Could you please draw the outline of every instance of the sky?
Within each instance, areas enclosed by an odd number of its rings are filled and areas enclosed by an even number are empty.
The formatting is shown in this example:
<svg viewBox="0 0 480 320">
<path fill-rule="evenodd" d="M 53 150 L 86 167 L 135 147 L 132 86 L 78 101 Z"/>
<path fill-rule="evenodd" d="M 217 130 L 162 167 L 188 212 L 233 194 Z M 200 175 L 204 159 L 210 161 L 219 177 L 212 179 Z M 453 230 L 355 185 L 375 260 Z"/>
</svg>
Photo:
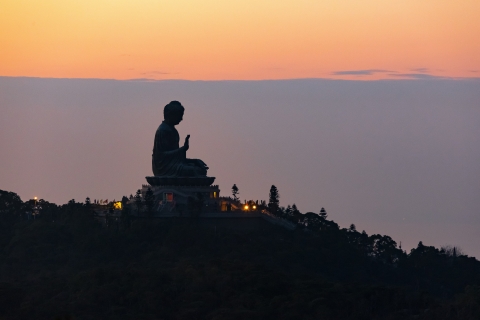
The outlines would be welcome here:
<svg viewBox="0 0 480 320">
<path fill-rule="evenodd" d="M 35 196 L 60 204 L 72 199 L 84 202 L 84 198 L 118 200 L 124 195 L 135 194 L 151 173 L 151 158 L 155 131 L 163 119 L 163 106 L 173 99 L 180 100 L 186 109 L 184 120 L 178 127 L 181 141 L 190 133 L 190 148 L 186 156 L 204 160 L 210 168 L 208 174 L 214 176 L 223 196 L 229 196 L 234 183 L 240 188 L 240 199 L 266 200 L 272 183 L 279 189 L 281 206 L 296 204 L 301 212 L 318 212 L 324 206 L 330 218 L 346 228 L 353 222 L 359 231 L 389 235 L 407 251 L 422 241 L 427 245 L 443 246 L 448 244 L 459 246 L 468 254 L 480 257 L 480 168 L 480 150 L 478 142 L 480 135 L 480 80 L 454 80 L 432 79 L 364 81 L 318 79 L 254 81 L 128 81 L 84 79 L 0 78 L 0 189 L 17 192 L 24 201 Z"/>
<path fill-rule="evenodd" d="M 271 184 L 279 187 L 281 206 L 296 203 L 302 212 L 317 212 L 324 206 L 332 219 L 347 228 L 353 222 L 359 230 L 390 235 L 407 250 L 421 241 L 428 245 L 459 245 L 468 254 L 480 257 L 480 179 L 478 138 L 480 134 L 480 0 L 295 0 L 233 1 L 91 0 L 0 0 L 0 189 L 16 192 L 25 200 L 37 196 L 60 204 L 72 199 L 117 199 L 135 192 L 151 172 L 151 153 L 154 132 L 162 119 L 162 107 L 171 100 L 181 100 L 187 110 L 179 129 L 181 137 L 191 133 L 189 156 L 205 160 L 225 196 L 235 182 L 243 199 L 267 199 Z"/>
<path fill-rule="evenodd" d="M 308 78 L 359 79 L 391 79 L 433 76 L 448 77 L 480 77 L 480 2 L 476 0 L 361 0 L 241 0 L 176 0 L 81 0 L 0 0 L 0 75 L 63 78 L 135 79 L 244 80 Z"/>
</svg>

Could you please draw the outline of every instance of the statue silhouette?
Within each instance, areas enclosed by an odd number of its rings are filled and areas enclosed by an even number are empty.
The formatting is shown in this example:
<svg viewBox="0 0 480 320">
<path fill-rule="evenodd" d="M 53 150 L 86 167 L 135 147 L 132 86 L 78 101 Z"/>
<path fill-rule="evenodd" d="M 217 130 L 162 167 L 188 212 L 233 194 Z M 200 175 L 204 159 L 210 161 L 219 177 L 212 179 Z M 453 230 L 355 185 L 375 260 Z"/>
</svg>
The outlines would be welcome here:
<svg viewBox="0 0 480 320">
<path fill-rule="evenodd" d="M 155 136 L 152 159 L 152 168 L 154 176 L 159 177 L 171 178 L 180 177 L 206 177 L 208 167 L 202 160 L 196 159 L 188 159 L 185 154 L 189 148 L 189 141 L 190 135 L 186 136 L 183 147 L 179 147 L 179 134 L 175 127 L 183 120 L 184 108 L 179 101 L 172 101 L 164 107 L 164 120 L 157 129 Z"/>
</svg>

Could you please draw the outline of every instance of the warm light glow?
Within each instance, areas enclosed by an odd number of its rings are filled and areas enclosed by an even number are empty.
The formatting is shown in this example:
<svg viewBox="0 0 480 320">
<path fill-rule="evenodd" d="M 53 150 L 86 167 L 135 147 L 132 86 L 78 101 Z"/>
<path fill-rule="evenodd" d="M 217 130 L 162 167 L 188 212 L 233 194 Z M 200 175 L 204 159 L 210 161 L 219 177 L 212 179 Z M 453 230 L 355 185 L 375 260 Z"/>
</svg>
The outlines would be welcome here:
<svg viewBox="0 0 480 320">
<path fill-rule="evenodd" d="M 169 192 L 170 193 L 163 193 L 163 201 L 168 202 L 173 202 L 173 197 L 174 197 L 173 193 Z"/>
<path fill-rule="evenodd" d="M 120 201 L 116 202 L 114 204 L 114 209 L 121 210 L 122 208 L 122 202 Z"/>
<path fill-rule="evenodd" d="M 244 210 L 248 210 L 249 208 L 248 204 L 247 206 L 246 204 L 244 207 Z"/>
<path fill-rule="evenodd" d="M 253 209 L 256 209 L 257 208 L 255 204 L 253 207 Z"/>
<path fill-rule="evenodd" d="M 39 199 L 35 196 L 34 199 L 35 200 Z"/>
<path fill-rule="evenodd" d="M 61 77 L 65 78 L 164 79 L 216 80 L 231 79 L 273 79 L 321 77 L 347 79 L 401 78 L 413 74 L 453 77 L 478 77 L 480 70 L 480 47 L 478 43 L 480 32 L 480 0 L 449 1 L 427 0 L 412 0 L 392 1 L 384 0 L 342 1 L 334 0 L 312 1 L 300 0 L 230 1 L 210 0 L 198 1 L 106 0 L 62 1 L 54 0 L 7 0 L 2 2 L 0 13 L 0 76 Z"/>
</svg>

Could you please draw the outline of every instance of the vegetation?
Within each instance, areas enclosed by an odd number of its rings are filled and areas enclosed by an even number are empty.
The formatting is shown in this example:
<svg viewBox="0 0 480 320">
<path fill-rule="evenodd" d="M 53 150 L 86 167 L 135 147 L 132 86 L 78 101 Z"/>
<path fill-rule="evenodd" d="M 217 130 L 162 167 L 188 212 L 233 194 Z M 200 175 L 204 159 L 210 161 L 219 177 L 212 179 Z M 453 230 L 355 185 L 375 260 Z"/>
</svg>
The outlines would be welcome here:
<svg viewBox="0 0 480 320">
<path fill-rule="evenodd" d="M 137 214 L 139 214 L 141 212 L 144 205 L 143 199 L 142 198 L 142 194 L 140 189 L 138 189 L 135 196 L 134 197 L 134 201 L 135 205 L 137 208 Z"/>
<path fill-rule="evenodd" d="M 231 188 L 232 192 L 233 200 L 235 201 L 239 201 L 238 194 L 239 196 L 239 190 L 235 183 Z"/>
<path fill-rule="evenodd" d="M 277 187 L 274 185 L 272 185 L 270 189 L 269 195 L 269 199 L 268 206 L 270 212 L 274 214 L 278 214 L 279 206 L 279 193 Z"/>
<path fill-rule="evenodd" d="M 278 215 L 297 223 L 300 228 L 290 231 L 265 222 L 249 229 L 222 227 L 193 218 L 130 220 L 129 212 L 123 212 L 119 223 L 102 224 L 94 218 L 88 205 L 72 201 L 60 206 L 39 199 L 41 218 L 29 220 L 25 213 L 35 205 L 32 201 L 23 202 L 15 193 L 0 191 L 0 319 L 65 319 L 69 317 L 76 319 L 480 319 L 480 262 L 474 258 L 462 255 L 455 249 L 439 249 L 419 243 L 418 247 L 407 253 L 398 248 L 394 240 L 385 235 L 368 235 L 352 226 L 345 229 L 313 212 L 302 214 L 292 205 L 289 211 L 279 208 Z"/>
<path fill-rule="evenodd" d="M 326 219 L 328 216 L 328 215 L 325 209 L 322 207 L 319 214 L 322 218 Z"/>
<path fill-rule="evenodd" d="M 154 203 L 155 198 L 153 192 L 150 187 L 149 187 L 146 192 L 144 200 L 145 208 L 146 206 L 147 216 L 150 217 L 153 215 Z"/>
</svg>

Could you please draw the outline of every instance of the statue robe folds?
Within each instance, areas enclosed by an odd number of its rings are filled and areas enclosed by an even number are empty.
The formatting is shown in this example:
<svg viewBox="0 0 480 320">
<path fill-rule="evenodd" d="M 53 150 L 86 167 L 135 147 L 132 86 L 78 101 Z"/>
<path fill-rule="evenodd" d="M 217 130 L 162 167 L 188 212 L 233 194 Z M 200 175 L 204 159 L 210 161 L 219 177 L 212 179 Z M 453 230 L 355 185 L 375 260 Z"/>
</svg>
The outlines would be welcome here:
<svg viewBox="0 0 480 320">
<path fill-rule="evenodd" d="M 185 148 L 179 146 L 179 135 L 174 126 L 170 125 L 164 121 L 158 128 L 155 135 L 154 145 L 152 159 L 152 167 L 154 176 L 161 177 L 167 177 L 171 178 L 180 177 L 206 177 L 206 169 L 201 167 L 196 163 L 200 160 L 186 158 L 186 152 Z"/>
</svg>

